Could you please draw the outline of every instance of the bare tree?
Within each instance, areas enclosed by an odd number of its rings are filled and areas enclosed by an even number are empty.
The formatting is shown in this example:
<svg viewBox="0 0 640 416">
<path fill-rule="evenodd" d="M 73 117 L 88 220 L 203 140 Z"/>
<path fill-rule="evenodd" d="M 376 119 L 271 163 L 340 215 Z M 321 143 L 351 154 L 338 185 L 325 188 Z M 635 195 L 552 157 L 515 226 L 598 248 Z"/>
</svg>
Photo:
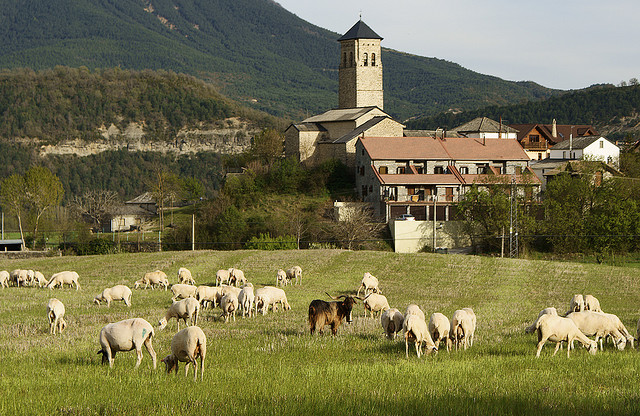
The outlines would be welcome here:
<svg viewBox="0 0 640 416">
<path fill-rule="evenodd" d="M 156 199 L 158 206 L 159 212 L 160 226 L 161 230 L 164 230 L 164 217 L 165 201 L 170 200 L 172 204 L 180 189 L 180 182 L 178 176 L 170 172 L 163 166 L 155 169 L 154 174 L 153 181 L 150 185 L 152 192 Z"/>
<path fill-rule="evenodd" d="M 93 227 L 94 226 L 100 227 L 107 218 L 109 213 L 114 206 L 118 205 L 118 195 L 116 192 L 108 190 L 88 190 L 80 196 L 75 196 L 73 199 L 73 206 L 78 213 L 91 219 Z"/>
<path fill-rule="evenodd" d="M 34 166 L 25 173 L 24 179 L 27 202 L 34 217 L 34 224 L 33 237 L 34 247 L 37 238 L 38 226 L 43 214 L 51 208 L 60 205 L 64 192 L 62 185 L 58 177 L 45 167 L 38 166 Z"/>
<path fill-rule="evenodd" d="M 3 207 L 13 212 L 17 217 L 22 245 L 24 248 L 24 236 L 22 224 L 22 217 L 26 210 L 26 198 L 24 177 L 18 174 L 14 174 L 3 180 L 0 186 L 0 199 Z"/>
<path fill-rule="evenodd" d="M 363 242 L 378 238 L 381 231 L 384 227 L 384 224 L 377 221 L 373 212 L 370 206 L 365 204 L 353 204 L 347 208 L 339 218 L 334 218 L 333 234 L 349 250 L 360 247 Z"/>
</svg>

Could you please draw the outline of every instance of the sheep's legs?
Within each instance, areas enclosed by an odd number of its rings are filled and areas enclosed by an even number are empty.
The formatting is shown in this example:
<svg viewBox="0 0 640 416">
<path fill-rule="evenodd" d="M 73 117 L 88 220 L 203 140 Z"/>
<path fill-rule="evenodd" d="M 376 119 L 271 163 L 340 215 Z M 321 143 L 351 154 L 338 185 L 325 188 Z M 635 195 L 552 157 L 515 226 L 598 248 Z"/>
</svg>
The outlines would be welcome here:
<svg viewBox="0 0 640 416">
<path fill-rule="evenodd" d="M 148 352 L 151 357 L 153 362 L 153 367 L 155 371 L 156 368 L 156 354 L 154 349 L 152 343 L 151 337 L 149 337 L 145 340 L 144 344 Z"/>
<path fill-rule="evenodd" d="M 561 345 L 561 340 L 560 342 L 556 342 L 555 350 L 554 351 L 553 356 L 555 356 L 559 349 Z"/>
</svg>

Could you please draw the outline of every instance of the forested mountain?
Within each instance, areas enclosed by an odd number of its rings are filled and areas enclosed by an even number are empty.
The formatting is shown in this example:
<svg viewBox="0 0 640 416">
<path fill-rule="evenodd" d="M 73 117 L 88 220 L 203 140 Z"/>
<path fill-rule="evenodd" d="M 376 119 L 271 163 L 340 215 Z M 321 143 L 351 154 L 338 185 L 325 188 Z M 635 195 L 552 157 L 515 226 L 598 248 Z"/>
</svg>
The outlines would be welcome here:
<svg viewBox="0 0 640 416">
<path fill-rule="evenodd" d="M 640 85 L 617 87 L 610 85 L 600 85 L 585 90 L 567 93 L 547 100 L 508 106 L 492 106 L 455 114 L 451 112 L 442 113 L 431 117 L 427 117 L 410 120 L 406 124 L 409 129 L 423 129 L 432 130 L 438 128 L 452 129 L 477 117 L 485 116 L 497 120 L 501 117 L 505 123 L 519 124 L 524 123 L 541 123 L 550 124 L 554 118 L 560 124 L 590 124 L 595 126 L 601 134 L 606 135 L 609 139 L 620 140 L 640 140 Z"/>
<path fill-rule="evenodd" d="M 61 65 L 75 67 L 167 70 L 194 75 L 211 82 L 225 95 L 276 115 L 285 115 L 295 119 L 337 106 L 338 34 L 317 27 L 297 17 L 271 0 L 223 0 L 209 1 L 187 0 L 27 0 L 19 1 L 0 0 L 0 69 L 25 67 L 37 70 Z M 546 98 L 558 93 L 531 82 L 511 82 L 469 71 L 456 64 L 436 59 L 419 57 L 386 49 L 383 54 L 386 110 L 399 119 L 445 111 L 451 108 L 467 109 Z M 374 28 L 384 37 L 384 27 Z"/>
</svg>

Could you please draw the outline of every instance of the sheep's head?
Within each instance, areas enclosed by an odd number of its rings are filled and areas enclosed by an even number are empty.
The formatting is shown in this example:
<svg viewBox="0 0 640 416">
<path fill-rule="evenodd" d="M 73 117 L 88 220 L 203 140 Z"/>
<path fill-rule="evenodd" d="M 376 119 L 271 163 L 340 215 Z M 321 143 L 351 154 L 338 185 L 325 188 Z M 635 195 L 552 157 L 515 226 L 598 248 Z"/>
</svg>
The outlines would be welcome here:
<svg viewBox="0 0 640 416">
<path fill-rule="evenodd" d="M 597 342 L 593 341 L 589 342 L 588 351 L 591 355 L 596 355 L 597 349 Z"/>
<path fill-rule="evenodd" d="M 66 321 L 62 318 L 60 318 L 58 326 L 59 326 L 59 332 L 63 332 L 66 327 Z"/>
<path fill-rule="evenodd" d="M 98 304 L 96 305 L 100 305 L 100 302 L 102 298 L 99 294 L 98 296 L 95 297 L 93 303 Z"/>
<path fill-rule="evenodd" d="M 162 318 L 158 323 L 159 330 L 163 330 L 165 328 L 167 324 L 167 320 L 166 318 Z"/>
<path fill-rule="evenodd" d="M 167 373 L 170 373 L 174 368 L 177 374 L 177 367 L 178 361 L 176 357 L 172 354 L 171 354 L 160 360 L 165 364 L 166 367 Z"/>
</svg>

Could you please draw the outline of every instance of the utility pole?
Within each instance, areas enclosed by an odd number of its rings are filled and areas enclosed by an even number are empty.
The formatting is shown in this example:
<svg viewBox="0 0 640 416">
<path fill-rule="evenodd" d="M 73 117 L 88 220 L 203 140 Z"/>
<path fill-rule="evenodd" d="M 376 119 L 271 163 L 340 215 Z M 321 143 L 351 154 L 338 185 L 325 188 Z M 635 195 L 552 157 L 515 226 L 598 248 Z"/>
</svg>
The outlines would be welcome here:
<svg viewBox="0 0 640 416">
<path fill-rule="evenodd" d="M 510 257 L 514 258 L 518 257 L 518 241 L 517 200 L 517 192 L 516 179 L 514 175 L 511 184 L 510 207 L 510 219 L 509 242 L 509 249 Z"/>
<path fill-rule="evenodd" d="M 434 194 L 433 201 L 434 202 L 433 207 L 433 251 L 436 252 L 436 231 L 437 211 L 436 207 L 437 197 L 437 189 Z"/>
<path fill-rule="evenodd" d="M 195 251 L 195 214 L 192 214 L 192 251 Z"/>
</svg>

